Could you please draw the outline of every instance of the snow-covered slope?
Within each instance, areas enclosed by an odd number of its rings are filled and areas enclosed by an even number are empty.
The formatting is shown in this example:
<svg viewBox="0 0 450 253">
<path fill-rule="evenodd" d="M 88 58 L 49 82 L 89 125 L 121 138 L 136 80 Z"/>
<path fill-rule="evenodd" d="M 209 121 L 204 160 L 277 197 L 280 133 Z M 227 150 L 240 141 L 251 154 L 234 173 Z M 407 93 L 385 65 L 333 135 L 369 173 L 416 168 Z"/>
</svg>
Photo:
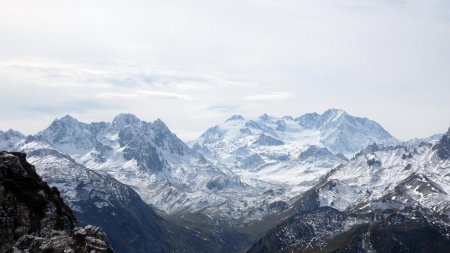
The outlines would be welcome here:
<svg viewBox="0 0 450 253">
<path fill-rule="evenodd" d="M 244 182 L 251 185 L 257 180 L 285 187 L 285 201 L 307 190 L 315 185 L 319 179 L 332 169 L 345 162 L 358 151 L 372 143 L 393 143 L 397 141 L 377 123 L 368 119 L 351 116 L 342 110 L 331 109 L 321 114 L 311 113 L 295 118 L 288 116 L 280 118 L 270 116 L 265 114 L 256 119 L 247 120 L 243 116 L 237 115 L 233 116 L 221 124 L 209 129 L 195 142 L 191 144 L 192 148 L 198 151 L 207 159 L 218 166 L 228 168 L 241 177 Z"/>
<path fill-rule="evenodd" d="M 320 133 L 320 142 L 327 148 L 336 153 L 342 153 L 350 156 L 364 148 L 368 145 L 374 143 L 395 143 L 396 141 L 381 125 L 376 122 L 366 118 L 357 117 L 349 115 L 345 111 L 337 109 L 329 109 L 320 115 L 316 113 L 309 113 L 296 118 L 300 126 L 305 127 L 303 128 L 318 130 Z"/>
<path fill-rule="evenodd" d="M 25 138 L 25 136 L 21 133 L 17 131 L 11 129 L 5 132 L 1 131 L 0 132 L 0 150 L 5 150 L 14 151 L 18 150 L 16 148 L 17 144 Z"/>
<path fill-rule="evenodd" d="M 289 211 L 279 214 L 277 220 L 281 222 L 275 226 L 247 252 L 448 252 L 450 248 L 450 226 L 449 222 L 450 210 L 450 130 L 439 139 L 437 135 L 426 139 L 409 141 L 396 146 L 374 144 L 359 152 L 352 160 L 332 170 L 314 187 L 300 196 Z"/>
<path fill-rule="evenodd" d="M 229 252 L 233 251 L 245 242 L 245 237 L 240 238 L 238 232 L 225 232 L 219 229 L 210 231 L 201 229 L 193 229 L 178 225 L 159 216 L 149 205 L 145 203 L 131 187 L 119 182 L 109 175 L 93 171 L 79 164 L 69 156 L 56 150 L 53 146 L 47 143 L 41 138 L 34 136 L 29 136 L 18 145 L 20 149 L 28 154 L 27 160 L 35 165 L 36 171 L 52 186 L 56 187 L 65 201 L 73 210 L 79 221 L 83 224 L 94 224 L 103 228 L 108 234 L 109 241 L 117 252 Z"/>
<path fill-rule="evenodd" d="M 70 116 L 66 116 L 60 119 L 55 120 L 49 127 L 37 135 L 45 140 L 59 150 L 69 155 L 76 160 L 90 167 L 100 168 L 121 166 L 126 162 L 128 167 L 136 167 L 142 171 L 159 172 L 164 168 L 185 163 L 202 163 L 202 158 L 190 150 L 189 147 L 176 137 L 165 125 L 162 121 L 158 119 L 152 123 L 142 121 L 133 115 L 129 114 L 120 114 L 110 123 L 103 122 L 87 124 L 78 121 Z"/>
<path fill-rule="evenodd" d="M 254 120 L 246 120 L 243 116 L 235 115 L 223 123 L 207 130 L 192 146 L 207 158 L 229 164 L 234 162 L 236 166 L 251 168 L 258 167 L 265 163 L 296 159 L 305 148 L 311 145 L 315 145 L 327 148 L 335 154 L 341 153 L 351 156 L 372 143 L 396 142 L 394 138 L 376 122 L 368 119 L 351 116 L 342 110 L 330 109 L 321 114 L 309 113 L 294 119 L 289 116 L 278 118 L 265 114 Z M 256 154 L 254 158 L 247 162 L 246 158 Z"/>
<path fill-rule="evenodd" d="M 434 212 L 449 213 L 450 207 L 450 156 L 447 156 L 450 145 L 448 141 L 450 134 L 450 130 L 436 143 L 422 142 L 415 145 L 383 146 L 373 145 L 357 154 L 350 162 L 330 172 L 318 187 L 319 199 L 322 206 L 330 206 L 340 210 L 359 209 L 381 209 L 405 206 L 420 206 L 424 208 L 429 208 Z"/>
<path fill-rule="evenodd" d="M 38 174 L 52 186 L 56 187 L 66 202 L 74 212 L 80 222 L 84 224 L 94 224 L 101 227 L 107 232 L 112 245 L 117 252 L 167 252 L 172 250 L 160 224 L 162 220 L 151 208 L 140 199 L 139 195 L 128 186 L 121 183 L 110 176 L 92 171 L 77 163 L 69 156 L 58 151 L 54 147 L 38 138 L 29 136 L 20 146 L 22 151 L 27 153 L 27 160 L 34 165 Z"/>
</svg>

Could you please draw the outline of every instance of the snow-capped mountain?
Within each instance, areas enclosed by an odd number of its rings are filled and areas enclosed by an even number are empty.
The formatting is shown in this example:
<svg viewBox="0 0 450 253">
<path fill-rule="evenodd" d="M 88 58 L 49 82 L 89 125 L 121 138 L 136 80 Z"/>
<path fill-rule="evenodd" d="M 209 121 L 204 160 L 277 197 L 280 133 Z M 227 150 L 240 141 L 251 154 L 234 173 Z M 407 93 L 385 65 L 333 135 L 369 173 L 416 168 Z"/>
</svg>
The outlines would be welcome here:
<svg viewBox="0 0 450 253">
<path fill-rule="evenodd" d="M 116 252 L 228 252 L 233 251 L 241 245 L 246 238 L 236 239 L 240 232 L 225 232 L 219 229 L 210 231 L 201 228 L 193 229 L 168 221 L 159 215 L 147 204 L 141 198 L 130 186 L 121 183 L 109 175 L 89 169 L 79 164 L 68 155 L 60 152 L 40 137 L 36 136 L 28 136 L 17 145 L 18 149 L 26 153 L 28 162 L 32 163 L 41 177 L 53 187 L 57 188 L 64 200 L 71 208 L 78 219 L 83 224 L 94 224 L 103 228 L 108 234 L 109 240 Z"/>
<path fill-rule="evenodd" d="M 29 136 L 21 146 L 21 150 L 27 153 L 27 160 L 34 165 L 38 174 L 52 186 L 57 188 L 78 219 L 84 224 L 94 224 L 100 226 L 107 232 L 112 245 L 117 252 L 147 252 L 151 250 L 155 252 L 166 252 L 172 250 L 164 231 L 160 224 L 162 220 L 151 208 L 140 199 L 139 195 L 128 186 L 121 183 L 107 175 L 94 172 L 77 163 L 67 155 L 58 151 L 52 146 L 34 137 Z"/>
<path fill-rule="evenodd" d="M 347 161 L 347 157 L 353 156 L 356 152 L 373 143 L 396 143 L 395 139 L 377 123 L 368 119 L 351 116 L 342 110 L 330 109 L 321 114 L 311 113 L 295 118 L 288 116 L 278 118 L 265 114 L 256 119 L 246 119 L 242 116 L 238 115 L 233 116 L 221 124 L 209 129 L 195 142 L 190 145 L 215 165 L 228 168 L 241 177 L 244 182 L 253 186 L 255 180 L 285 187 L 285 197 L 278 200 L 287 201 L 314 186 L 320 178 L 337 166 Z"/>
<path fill-rule="evenodd" d="M 357 117 L 349 115 L 345 111 L 337 109 L 330 109 L 321 114 L 313 113 L 309 113 L 296 118 L 300 126 L 309 129 L 314 129 L 320 131 L 320 142 L 327 148 L 336 153 L 342 153 L 350 156 L 364 148 L 368 145 L 374 143 L 395 143 L 396 141 L 381 125 L 374 121 L 366 118 Z"/>
<path fill-rule="evenodd" d="M 110 123 L 105 122 L 86 124 L 68 116 L 56 120 L 46 129 L 37 134 L 36 138 L 42 140 L 73 159 L 78 163 L 90 169 L 113 176 L 117 180 L 132 187 L 136 190 L 144 201 L 169 215 L 182 214 L 180 215 L 203 214 L 209 222 L 233 223 L 243 218 L 252 220 L 259 219 L 270 212 L 270 208 L 265 206 L 271 203 L 273 196 L 262 194 L 268 190 L 279 188 L 263 182 L 251 186 L 241 181 L 240 177 L 229 170 L 215 166 L 190 148 L 173 134 L 161 120 L 150 122 L 141 121 L 136 116 L 128 114 L 120 114 Z"/>
<path fill-rule="evenodd" d="M 182 217 L 201 216 L 201 221 L 234 225 L 260 219 L 271 213 L 286 209 L 296 196 L 306 191 L 315 185 L 321 177 L 340 164 L 346 162 L 347 158 L 337 151 L 348 151 L 348 147 L 354 149 L 367 143 L 388 141 L 394 139 L 376 123 L 367 119 L 353 117 L 340 110 L 329 110 L 322 114 L 308 114 L 295 119 L 291 117 L 275 118 L 266 114 L 255 120 L 247 120 L 240 116 L 233 116 L 223 124 L 207 130 L 191 148 L 174 135 L 161 120 L 145 122 L 130 114 L 121 114 L 115 117 L 112 122 L 83 123 L 68 115 L 56 120 L 46 129 L 40 132 L 34 137 L 59 152 L 66 155 L 82 166 L 111 176 L 122 183 L 133 187 L 145 202 L 169 215 L 181 215 Z M 333 145 L 347 138 L 348 131 L 360 133 L 358 140 L 350 139 L 342 149 L 336 151 Z M 340 136 L 334 142 L 330 136 Z"/>
<path fill-rule="evenodd" d="M 360 152 L 348 163 L 335 169 L 326 176 L 318 187 L 319 199 L 322 206 L 330 206 L 339 210 L 360 209 L 379 209 L 403 206 L 419 206 L 430 209 L 434 212 L 449 214 L 450 206 L 450 179 L 449 175 L 450 167 L 449 152 L 450 148 L 449 138 L 450 132 L 448 132 L 438 141 L 424 142 L 408 147 L 403 145 L 393 146 L 386 146 L 372 145 Z"/>
<path fill-rule="evenodd" d="M 120 114 L 110 123 L 103 122 L 87 124 L 79 122 L 70 116 L 55 120 L 49 127 L 37 135 L 63 153 L 67 154 L 79 163 L 89 168 L 107 173 L 114 176 L 118 180 L 133 186 L 146 200 L 154 199 L 153 196 L 145 189 L 153 183 L 163 182 L 171 174 L 183 174 L 185 168 L 195 164 L 205 168 L 208 164 L 204 163 L 202 158 L 194 153 L 185 144 L 169 131 L 162 121 L 158 120 L 152 123 L 142 121 L 133 115 L 127 114 Z M 174 182 L 175 186 L 172 191 L 183 187 L 183 182 Z M 181 195 L 185 191 L 177 191 Z M 159 207 L 163 209 L 163 202 Z M 170 196 L 165 196 L 168 201 Z"/>
<path fill-rule="evenodd" d="M 322 114 L 310 113 L 294 118 L 287 116 L 280 118 L 270 116 L 265 114 L 256 119 L 247 120 L 239 115 L 233 116 L 221 124 L 207 130 L 192 146 L 207 158 L 228 164 L 233 163 L 240 167 L 254 168 L 270 162 L 297 159 L 301 151 L 311 145 L 325 147 L 335 154 L 343 154 L 351 156 L 372 143 L 396 142 L 393 137 L 377 123 L 369 119 L 351 116 L 342 110 L 329 109 Z"/>
<path fill-rule="evenodd" d="M 82 123 L 70 116 L 66 116 L 60 119 L 55 120 L 49 127 L 36 135 L 42 138 L 59 150 L 69 155 L 78 161 L 91 167 L 100 168 L 105 166 L 109 167 L 125 163 L 129 166 L 134 166 L 142 171 L 159 172 L 164 168 L 185 163 L 202 163 L 201 157 L 192 152 L 189 147 L 174 135 L 161 120 L 157 120 L 152 123 L 139 120 L 136 116 L 129 114 L 120 114 L 113 119 L 112 123 L 101 122 L 88 124 Z M 197 161 L 190 161 L 194 159 Z"/>
<path fill-rule="evenodd" d="M 0 132 L 0 150 L 14 150 L 14 149 L 17 144 L 18 143 L 26 137 L 21 133 L 17 131 L 11 129 L 5 132 L 1 131 Z"/>
<path fill-rule="evenodd" d="M 180 241 L 178 247 L 187 247 L 192 251 L 215 248 L 225 251 L 235 251 L 250 240 L 248 236 L 259 235 L 279 222 L 288 228 L 299 226 L 301 230 L 312 226 L 317 236 L 303 238 L 303 243 L 317 242 L 314 247 L 326 246 L 334 237 L 347 232 L 349 228 L 363 224 L 374 215 L 383 216 L 375 226 L 392 221 L 380 213 L 390 209 L 396 210 L 408 220 L 405 226 L 418 219 L 409 208 L 427 213 L 425 223 L 435 214 L 449 216 L 449 207 L 450 132 L 425 139 L 416 139 L 406 142 L 398 142 L 377 123 L 365 118 L 353 117 L 341 110 L 331 109 L 322 114 L 310 113 L 297 118 L 289 117 L 276 118 L 265 114 L 257 119 L 248 120 L 238 115 L 208 130 L 196 141 L 187 146 L 160 120 L 145 122 L 130 114 L 120 114 L 110 122 L 83 123 L 69 116 L 55 120 L 49 127 L 36 135 L 27 137 L 15 131 L 0 132 L 0 148 L 26 152 L 44 178 L 60 189 L 65 199 L 84 221 L 95 223 L 91 218 L 106 223 L 101 225 L 107 228 L 117 218 L 135 222 L 144 217 L 154 217 L 133 228 L 139 233 L 123 235 L 111 233 L 117 242 L 141 233 L 152 235 L 160 227 L 171 242 L 180 233 L 202 247 L 198 248 Z M 342 220 L 345 224 L 323 230 L 316 226 L 330 218 L 329 225 Z M 163 212 L 168 219 L 183 224 L 183 229 L 158 218 Z M 271 235 L 293 238 L 297 235 L 277 231 Z M 312 223 L 304 223 L 305 217 L 311 217 Z M 201 243 L 202 238 L 209 238 L 206 246 Z M 166 240 L 155 236 L 147 240 Z M 156 213 L 142 201 L 155 207 Z M 245 235 L 239 229 L 253 231 Z M 372 233 L 371 227 L 362 234 Z M 309 216 L 304 216 L 308 212 L 316 212 Z M 163 248 L 172 246 L 162 243 Z M 430 227 L 434 231 L 441 227 Z M 200 231 L 206 227 L 207 233 Z"/>
<path fill-rule="evenodd" d="M 450 176 L 450 130 L 439 139 L 435 136 L 427 140 L 430 142 L 408 142 L 395 146 L 383 146 L 374 144 L 361 151 L 349 162 L 332 170 L 314 187 L 300 196 L 291 209 L 291 215 L 286 218 L 280 215 L 281 223 L 275 226 L 247 252 L 448 252 L 450 248 L 450 226 L 449 222 L 450 208 Z"/>
</svg>

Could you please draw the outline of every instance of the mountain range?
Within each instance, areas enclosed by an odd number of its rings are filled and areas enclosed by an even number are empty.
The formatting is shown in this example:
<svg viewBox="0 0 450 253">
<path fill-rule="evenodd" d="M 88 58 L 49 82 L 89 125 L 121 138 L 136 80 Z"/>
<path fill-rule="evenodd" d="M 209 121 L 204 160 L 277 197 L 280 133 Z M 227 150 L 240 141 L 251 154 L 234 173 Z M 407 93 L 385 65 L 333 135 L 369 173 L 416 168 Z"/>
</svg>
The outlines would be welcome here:
<svg viewBox="0 0 450 253">
<path fill-rule="evenodd" d="M 93 224 L 103 227 L 111 239 L 112 246 L 118 252 L 234 252 L 244 251 L 257 241 L 250 252 L 285 252 L 309 250 L 365 249 L 383 252 L 376 244 L 380 238 L 372 236 L 375 232 L 390 228 L 393 219 L 405 220 L 405 226 L 421 226 L 422 222 L 436 222 L 441 225 L 425 227 L 443 236 L 438 242 L 448 246 L 448 236 L 441 232 L 448 228 L 449 203 L 450 134 L 438 135 L 425 139 L 402 142 L 392 136 L 376 122 L 366 118 L 351 116 L 342 110 L 330 109 L 321 114 L 310 113 L 295 117 L 287 116 L 279 118 L 265 114 L 255 119 L 248 119 L 236 114 L 224 122 L 209 129 L 195 141 L 185 144 L 160 120 L 145 122 L 130 114 L 119 114 L 110 122 L 83 123 L 70 116 L 57 119 L 47 128 L 30 137 L 13 130 L 0 133 L 0 149 L 25 152 L 38 173 L 51 185 L 56 187 L 82 224 Z M 349 233 L 358 240 L 335 245 L 334 239 Z M 329 227 L 323 231 L 324 216 Z M 298 232 L 307 229 L 309 236 Z"/>
<path fill-rule="evenodd" d="M 349 162 L 333 169 L 313 188 L 301 197 L 313 207 L 308 210 L 297 209 L 295 213 L 272 229 L 251 248 L 248 252 L 448 252 L 450 248 L 450 226 L 449 222 L 450 208 L 450 173 L 449 146 L 450 128 L 449 131 L 439 139 L 414 145 L 381 146 L 374 144 L 361 151 Z"/>
</svg>

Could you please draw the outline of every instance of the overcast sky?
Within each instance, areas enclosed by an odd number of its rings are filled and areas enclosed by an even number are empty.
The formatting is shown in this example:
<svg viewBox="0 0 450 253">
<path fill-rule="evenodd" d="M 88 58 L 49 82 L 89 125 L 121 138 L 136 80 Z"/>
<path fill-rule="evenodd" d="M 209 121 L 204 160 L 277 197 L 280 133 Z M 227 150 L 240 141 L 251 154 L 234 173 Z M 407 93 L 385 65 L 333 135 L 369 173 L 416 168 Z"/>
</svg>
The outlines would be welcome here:
<svg viewBox="0 0 450 253">
<path fill-rule="evenodd" d="M 0 130 L 12 128 L 31 135 L 47 126 L 54 119 L 69 114 L 84 122 L 109 121 L 119 112 L 130 112 L 147 121 L 161 118 L 181 139 L 192 140 L 208 128 L 237 113 L 250 118 L 265 113 L 277 116 L 289 115 L 298 116 L 307 112 L 322 112 L 328 108 L 341 108 L 354 115 L 367 117 L 377 121 L 397 138 L 404 139 L 427 136 L 446 131 L 450 125 L 450 0 L 171 0 L 79 0 L 75 1 L 55 0 L 26 1 L 2 0 L 0 6 Z"/>
</svg>

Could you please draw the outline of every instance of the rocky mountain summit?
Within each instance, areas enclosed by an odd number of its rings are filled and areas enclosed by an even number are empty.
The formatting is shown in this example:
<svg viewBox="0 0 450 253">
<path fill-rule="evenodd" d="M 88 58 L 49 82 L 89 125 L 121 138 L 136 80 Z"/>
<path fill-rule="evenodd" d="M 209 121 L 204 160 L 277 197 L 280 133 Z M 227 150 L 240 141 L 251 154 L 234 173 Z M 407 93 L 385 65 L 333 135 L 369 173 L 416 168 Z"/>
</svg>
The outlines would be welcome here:
<svg viewBox="0 0 450 253">
<path fill-rule="evenodd" d="M 34 167 L 27 162 L 25 154 L 19 153 L 0 152 L 0 252 L 106 252 L 114 252 L 108 243 L 106 235 L 97 227 L 92 226 L 80 227 L 70 208 L 64 203 L 57 188 L 48 186 L 36 172 Z"/>
</svg>

